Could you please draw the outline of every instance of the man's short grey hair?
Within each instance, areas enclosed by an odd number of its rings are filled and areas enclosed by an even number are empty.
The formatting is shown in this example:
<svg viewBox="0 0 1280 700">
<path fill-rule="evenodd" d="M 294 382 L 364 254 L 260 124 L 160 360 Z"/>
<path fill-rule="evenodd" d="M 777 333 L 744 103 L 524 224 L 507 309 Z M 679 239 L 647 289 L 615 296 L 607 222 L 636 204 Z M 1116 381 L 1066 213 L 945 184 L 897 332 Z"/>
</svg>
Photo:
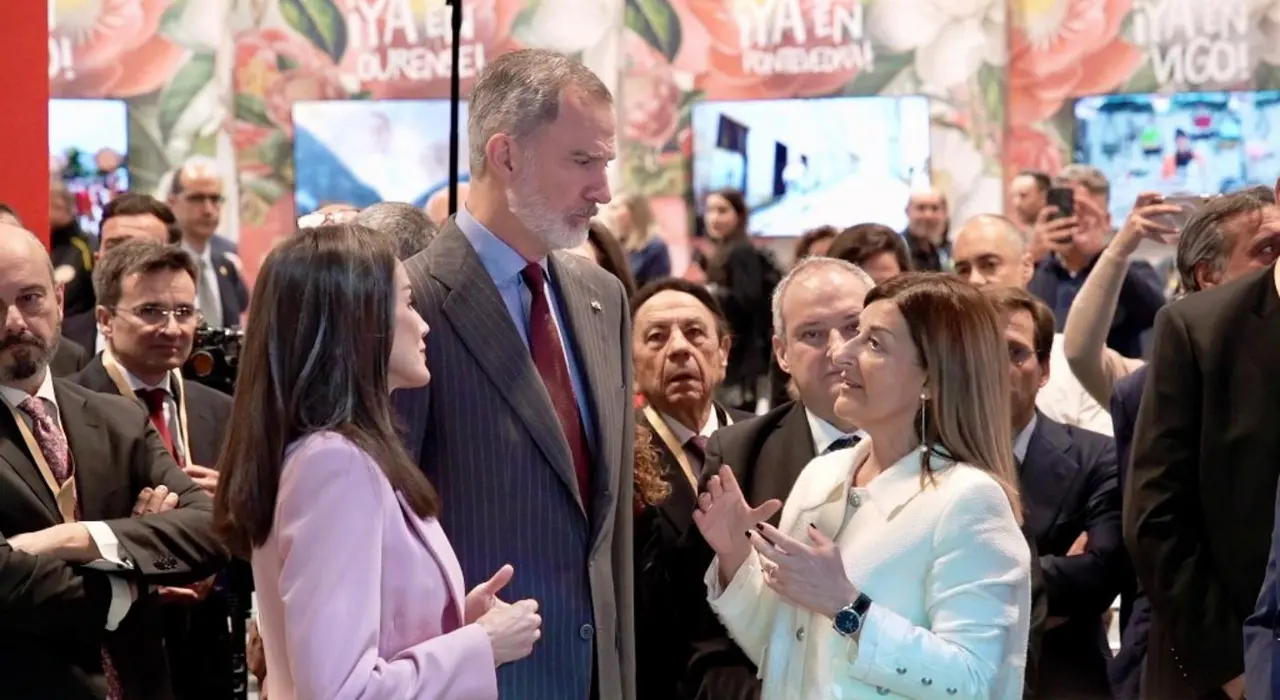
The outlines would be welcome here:
<svg viewBox="0 0 1280 700">
<path fill-rule="evenodd" d="M 411 204 L 400 202 L 381 202 L 365 208 L 355 217 L 354 223 L 371 229 L 394 240 L 400 261 L 406 260 L 426 248 L 437 233 L 438 228 L 425 212 Z"/>
<path fill-rule="evenodd" d="M 1068 186 L 1079 184 L 1091 193 L 1109 203 L 1110 197 L 1110 182 L 1104 173 L 1096 167 L 1087 164 L 1073 163 L 1064 167 L 1054 179 L 1054 185 L 1059 186 Z"/>
<path fill-rule="evenodd" d="M 1260 216 L 1262 211 L 1273 204 L 1251 190 L 1239 193 L 1211 199 L 1195 213 L 1185 226 L 1177 243 L 1175 258 L 1182 293 L 1200 292 L 1201 287 L 1196 278 L 1195 270 L 1203 265 L 1215 276 L 1223 273 L 1234 241 L 1228 240 L 1224 228 L 1239 216 L 1250 215 Z"/>
<path fill-rule="evenodd" d="M 612 94 L 600 78 L 580 62 L 558 53 L 543 49 L 525 49 L 504 54 L 486 65 L 474 84 L 469 100 L 468 137 L 470 145 L 469 164 L 473 177 L 485 174 L 485 145 L 495 134 L 506 133 L 518 140 L 526 138 L 558 118 L 562 92 L 569 87 L 581 89 L 589 97 L 602 102 L 612 103 Z"/>
<path fill-rule="evenodd" d="M 845 260 L 820 256 L 811 256 L 801 260 L 785 275 L 775 288 L 771 302 L 773 333 L 777 338 L 785 338 L 786 327 L 782 311 L 782 307 L 786 293 L 794 281 L 811 271 L 815 271 L 819 268 L 834 268 L 847 272 L 856 278 L 868 291 L 875 286 L 874 280 L 861 268 Z"/>
</svg>

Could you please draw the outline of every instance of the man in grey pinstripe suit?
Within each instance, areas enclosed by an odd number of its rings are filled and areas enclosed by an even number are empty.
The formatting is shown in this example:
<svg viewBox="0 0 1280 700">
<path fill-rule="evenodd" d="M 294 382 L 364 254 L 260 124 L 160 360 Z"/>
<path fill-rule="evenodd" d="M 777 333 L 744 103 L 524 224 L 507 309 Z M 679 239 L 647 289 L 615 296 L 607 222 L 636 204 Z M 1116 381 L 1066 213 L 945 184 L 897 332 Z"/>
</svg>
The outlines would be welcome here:
<svg viewBox="0 0 1280 700">
<path fill-rule="evenodd" d="M 537 599 L 543 618 L 543 636 L 528 659 L 498 669 L 500 696 L 514 700 L 634 700 L 633 525 L 634 416 L 631 407 L 630 320 L 622 284 L 598 267 L 564 251 L 586 241 L 588 221 L 610 197 L 604 168 L 615 155 L 612 95 L 599 79 L 581 64 L 550 51 L 528 50 L 503 55 L 486 66 L 471 92 L 468 131 L 472 180 L 467 202 L 424 251 L 406 261 L 416 303 L 432 329 L 427 344 L 434 376 L 431 386 L 395 397 L 408 433 L 408 446 L 442 495 L 443 524 L 458 555 L 469 586 L 482 582 L 506 562 L 516 571 L 503 597 Z"/>
</svg>

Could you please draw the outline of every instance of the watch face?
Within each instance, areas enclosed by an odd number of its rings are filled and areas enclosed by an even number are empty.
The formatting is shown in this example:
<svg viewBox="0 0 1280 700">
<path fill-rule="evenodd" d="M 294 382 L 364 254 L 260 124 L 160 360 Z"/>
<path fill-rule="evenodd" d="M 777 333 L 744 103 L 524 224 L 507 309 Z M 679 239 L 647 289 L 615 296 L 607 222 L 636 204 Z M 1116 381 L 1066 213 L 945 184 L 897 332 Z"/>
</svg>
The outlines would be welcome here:
<svg viewBox="0 0 1280 700">
<path fill-rule="evenodd" d="M 837 632 L 845 636 L 849 636 L 854 634 L 859 630 L 861 623 L 861 616 L 856 612 L 850 608 L 846 608 L 839 611 L 834 618 L 833 622 Z"/>
</svg>

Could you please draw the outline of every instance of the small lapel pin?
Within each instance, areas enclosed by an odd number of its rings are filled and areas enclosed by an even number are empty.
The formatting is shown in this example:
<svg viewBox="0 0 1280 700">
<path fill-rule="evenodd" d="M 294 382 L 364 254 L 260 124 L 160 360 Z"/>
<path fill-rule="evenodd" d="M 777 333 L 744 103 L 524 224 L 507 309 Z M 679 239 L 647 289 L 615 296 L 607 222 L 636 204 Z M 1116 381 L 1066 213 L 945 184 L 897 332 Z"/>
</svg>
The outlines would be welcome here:
<svg viewBox="0 0 1280 700">
<path fill-rule="evenodd" d="M 596 300 L 591 300 L 590 305 L 594 312 L 602 312 L 602 306 L 600 302 Z"/>
<path fill-rule="evenodd" d="M 219 274 L 223 276 L 227 276 L 229 273 L 226 267 L 227 266 L 220 266 L 219 269 Z"/>
</svg>

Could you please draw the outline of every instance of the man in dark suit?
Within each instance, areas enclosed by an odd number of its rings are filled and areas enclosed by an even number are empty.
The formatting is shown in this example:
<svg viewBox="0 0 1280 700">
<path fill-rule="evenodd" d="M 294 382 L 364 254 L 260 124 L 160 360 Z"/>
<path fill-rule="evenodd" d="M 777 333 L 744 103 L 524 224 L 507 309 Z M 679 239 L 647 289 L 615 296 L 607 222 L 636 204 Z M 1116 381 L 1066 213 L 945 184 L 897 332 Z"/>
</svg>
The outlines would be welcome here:
<svg viewBox="0 0 1280 700">
<path fill-rule="evenodd" d="M 104 207 L 100 227 L 98 248 L 95 254 L 95 264 L 106 253 L 116 246 L 126 241 L 141 239 L 164 243 L 179 243 L 180 236 L 175 215 L 166 204 L 148 195 L 137 193 L 124 193 L 117 196 Z M 62 333 L 64 340 L 70 338 L 86 350 L 90 357 L 104 349 L 98 326 L 97 307 L 78 314 L 70 314 L 64 319 Z"/>
<path fill-rule="evenodd" d="M 663 502 L 645 508 L 636 516 L 636 619 L 637 689 L 639 698 L 673 698 L 691 652 L 684 604 L 705 607 L 705 591 L 696 587 L 681 600 L 681 591 L 688 591 L 687 582 L 699 580 L 694 572 L 684 572 L 671 563 L 679 561 L 681 543 L 694 526 L 692 518 L 708 440 L 718 429 L 751 416 L 713 401 L 724 379 L 730 346 L 727 321 L 715 297 L 703 286 L 679 278 L 668 278 L 645 285 L 632 300 L 633 333 L 632 340 L 636 385 L 645 402 L 635 420 L 649 430 L 663 478 L 670 490 Z"/>
<path fill-rule="evenodd" d="M 204 158 L 191 158 L 172 177 L 168 202 L 176 217 L 181 236 L 181 245 L 195 260 L 197 267 L 197 304 L 207 324 L 216 328 L 240 326 L 240 317 L 248 307 L 249 292 L 236 259 L 214 249 L 212 242 L 216 235 L 224 202 L 222 177 L 215 162 Z"/>
<path fill-rule="evenodd" d="M 1117 700 L 1138 700 L 1141 696 L 1141 669 L 1147 646 L 1147 636 L 1150 623 L 1150 604 L 1146 597 L 1138 590 L 1131 563 L 1125 562 L 1129 573 L 1121 585 L 1120 632 L 1120 649 L 1115 655 L 1110 670 L 1113 691 Z M 1113 387 L 1110 405 L 1118 463 L 1118 483 L 1122 494 L 1127 483 L 1135 423 L 1149 367 L 1145 365 L 1116 382 Z"/>
<path fill-rule="evenodd" d="M 1039 674 L 1035 681 L 1036 697 L 1069 700 L 1110 700 L 1112 695 L 1108 671 L 1110 655 L 1102 618 L 1119 592 L 1121 580 L 1127 572 L 1121 528 L 1120 499 L 1114 443 L 1109 437 L 1056 422 L 1036 411 L 1036 396 L 1048 379 L 1055 318 L 1048 307 L 1023 289 L 990 286 L 982 290 L 1006 318 L 1005 336 L 1009 351 L 1014 448 L 1025 512 L 1026 529 L 1035 540 L 1049 605 Z"/>
<path fill-rule="evenodd" d="M 546 50 L 507 53 L 486 65 L 470 96 L 471 185 L 466 205 L 424 251 L 405 262 L 417 306 L 432 328 L 429 364 L 441 369 L 427 388 L 398 392 L 397 404 L 409 432 L 406 442 L 448 505 L 441 519 L 468 581 L 478 585 L 504 564 L 513 563 L 516 575 L 503 594 L 538 600 L 545 633 L 529 659 L 497 669 L 500 695 L 525 700 L 635 699 L 633 588 L 634 427 L 629 312 L 621 283 L 601 268 L 566 251 L 585 242 L 589 219 L 610 196 L 604 167 L 613 156 L 614 114 L 610 91 L 582 64 Z"/>
<path fill-rule="evenodd" d="M 1271 551 L 1264 580 L 1254 612 L 1244 623 L 1244 641 L 1246 688 L 1246 696 L 1252 698 L 1280 698 L 1280 679 L 1276 675 L 1277 662 L 1280 658 L 1280 585 L 1277 578 L 1277 547 L 1280 543 L 1280 539 L 1273 530 Z M 1277 493 L 1276 523 L 1280 525 L 1280 492 Z"/>
<path fill-rule="evenodd" d="M 132 400 L 95 393 L 51 375 L 47 366 L 56 343 L 62 301 L 45 248 L 32 234 L 12 227 L 0 227 L 0 302 L 6 310 L 0 344 L 0 540 L 0 668 L 6 698 L 168 699 L 172 698 L 153 586 L 187 585 L 212 574 L 226 562 L 212 528 L 211 499 L 178 468 L 143 410 Z M 161 502 L 148 504 L 144 490 Z"/>
<path fill-rule="evenodd" d="M 702 476 L 704 480 L 725 464 L 732 468 L 750 503 L 760 503 L 772 498 L 785 499 L 803 468 L 817 455 L 852 446 L 860 436 L 855 427 L 835 414 L 834 407 L 842 376 L 831 360 L 836 350 L 856 334 L 864 296 L 875 284 L 868 275 L 852 264 L 834 258 L 812 257 L 800 261 L 778 284 L 772 304 L 774 351 L 780 365 L 792 378 L 797 401 L 784 404 L 767 413 L 717 430 L 710 440 Z M 694 629 L 689 663 L 680 688 L 680 697 L 704 699 L 758 698 L 761 692 L 754 665 L 731 640 L 706 603 L 703 576 L 713 556 L 695 527 L 688 530 L 687 571 L 682 578 L 692 589 L 684 598 L 691 601 L 682 615 Z"/>
<path fill-rule="evenodd" d="M 1242 623 L 1254 610 L 1268 561 L 1277 481 L 1280 476 L 1280 376 L 1273 371 L 1275 347 L 1280 346 L 1280 299 L 1274 264 L 1231 283 L 1191 295 L 1164 309 L 1157 318 L 1150 372 L 1137 418 L 1130 476 L 1125 485 L 1124 535 L 1140 582 L 1152 605 L 1152 620 L 1143 678 L 1143 696 L 1170 699 L 1228 697 L 1237 700 L 1244 694 Z M 1280 223 L 1273 207 L 1262 213 Z"/>
<path fill-rule="evenodd" d="M 153 424 L 188 475 L 212 497 L 218 473 L 209 467 L 215 464 L 230 418 L 232 401 L 227 395 L 198 383 L 182 381 L 180 368 L 190 353 L 199 317 L 195 309 L 196 269 L 188 254 L 176 246 L 145 239 L 136 239 L 116 244 L 99 260 L 94 272 L 95 294 L 101 303 L 97 310 L 107 345 L 73 381 L 91 390 L 137 398 L 146 406 Z M 191 589 L 164 591 L 167 653 L 176 696 L 181 700 L 229 698 L 233 693 L 232 648 L 227 622 L 230 613 L 225 590 L 211 590 L 208 583 Z"/>
</svg>

